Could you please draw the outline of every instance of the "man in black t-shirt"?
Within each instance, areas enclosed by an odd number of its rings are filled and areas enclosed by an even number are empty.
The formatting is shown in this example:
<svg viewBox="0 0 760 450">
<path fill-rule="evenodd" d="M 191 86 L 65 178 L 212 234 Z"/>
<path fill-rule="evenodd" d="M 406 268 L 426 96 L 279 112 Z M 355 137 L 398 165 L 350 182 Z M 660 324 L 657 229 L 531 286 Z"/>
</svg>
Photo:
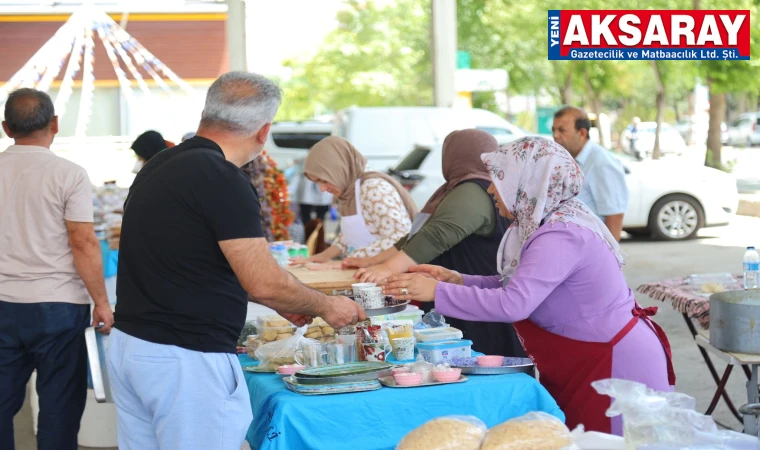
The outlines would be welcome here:
<svg viewBox="0 0 760 450">
<path fill-rule="evenodd" d="M 366 319 L 365 312 L 347 297 L 329 297 L 306 287 L 277 265 L 263 236 L 258 195 L 246 175 L 239 169 L 260 153 L 281 100 L 279 88 L 264 77 L 243 72 L 231 72 L 220 77 L 209 89 L 199 129 L 194 137 L 151 158 L 137 176 L 126 200 L 121 236 L 117 288 L 118 304 L 108 357 L 109 378 L 118 413 L 120 449 L 176 448 L 238 450 L 252 419 L 249 396 L 236 353 L 236 342 L 243 327 L 249 299 L 270 307 L 300 327 L 318 315 L 336 329 Z"/>
</svg>

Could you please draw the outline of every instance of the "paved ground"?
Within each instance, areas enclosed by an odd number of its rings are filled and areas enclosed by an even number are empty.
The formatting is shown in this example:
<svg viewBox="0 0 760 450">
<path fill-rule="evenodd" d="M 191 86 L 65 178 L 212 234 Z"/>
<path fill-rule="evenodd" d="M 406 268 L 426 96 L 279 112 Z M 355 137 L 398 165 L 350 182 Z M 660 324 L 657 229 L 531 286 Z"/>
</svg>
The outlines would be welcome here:
<svg viewBox="0 0 760 450">
<path fill-rule="evenodd" d="M 645 282 L 695 273 L 727 272 L 740 273 L 743 253 L 746 245 L 756 245 L 760 235 L 760 218 L 738 216 L 729 227 L 702 230 L 698 240 L 681 243 L 663 243 L 644 240 L 626 240 L 623 246 L 628 262 L 625 272 L 629 285 L 634 288 Z M 699 411 L 705 411 L 715 390 L 715 385 L 703 361 L 680 313 L 675 312 L 668 303 L 664 304 L 637 293 L 637 299 L 645 306 L 655 305 L 660 307 L 660 312 L 655 319 L 666 331 L 671 341 L 677 380 L 677 390 L 697 398 Z M 745 378 L 743 374 L 734 372 L 729 384 L 729 391 L 737 406 L 746 403 Z M 739 425 L 721 401 L 714 416 L 719 422 L 739 428 Z M 716 364 L 718 371 L 722 374 L 725 364 Z"/>
</svg>

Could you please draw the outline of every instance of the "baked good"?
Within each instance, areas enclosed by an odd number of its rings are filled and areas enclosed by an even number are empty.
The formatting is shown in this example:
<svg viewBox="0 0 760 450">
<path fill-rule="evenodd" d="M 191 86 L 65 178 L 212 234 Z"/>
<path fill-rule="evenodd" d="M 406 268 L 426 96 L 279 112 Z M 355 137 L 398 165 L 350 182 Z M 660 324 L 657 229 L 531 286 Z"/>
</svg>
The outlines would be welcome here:
<svg viewBox="0 0 760 450">
<path fill-rule="evenodd" d="M 723 285 L 719 283 L 707 283 L 702 286 L 702 292 L 707 293 L 720 293 L 725 291 L 725 289 Z"/>
<path fill-rule="evenodd" d="M 508 421 L 492 428 L 488 432 L 480 450 L 560 450 L 573 443 L 567 427 L 553 416 L 536 414 L 532 414 Z"/>
<path fill-rule="evenodd" d="M 305 337 L 311 339 L 317 339 L 321 337 L 322 337 L 322 332 L 317 329 L 317 331 L 311 332 L 306 334 Z"/>
<path fill-rule="evenodd" d="M 264 329 L 262 330 L 261 331 L 261 337 L 266 341 L 272 341 L 276 339 L 278 334 L 276 329 Z"/>
<path fill-rule="evenodd" d="M 399 444 L 396 450 L 480 450 L 481 443 L 486 432 L 485 426 L 466 420 L 448 417 L 443 417 L 426 423 L 407 434 Z"/>
</svg>

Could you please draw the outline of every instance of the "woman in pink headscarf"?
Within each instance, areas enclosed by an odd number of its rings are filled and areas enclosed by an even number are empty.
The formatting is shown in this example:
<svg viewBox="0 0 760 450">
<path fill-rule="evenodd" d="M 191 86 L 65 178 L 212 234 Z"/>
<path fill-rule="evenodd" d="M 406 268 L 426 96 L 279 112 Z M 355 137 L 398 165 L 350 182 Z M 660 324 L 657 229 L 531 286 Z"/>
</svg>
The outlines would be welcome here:
<svg viewBox="0 0 760 450">
<path fill-rule="evenodd" d="M 528 354 L 536 361 L 541 382 L 554 397 L 565 413 L 570 428 L 582 423 L 589 430 L 623 435 L 620 417 L 610 420 L 605 414 L 611 399 L 597 394 L 590 385 L 595 380 L 615 378 L 640 382 L 655 390 L 670 391 L 675 382 L 667 336 L 650 318 L 657 308 L 640 309 L 622 275 L 623 258 L 618 244 L 602 222 L 576 197 L 584 182 L 583 174 L 567 151 L 554 142 L 539 137 L 527 137 L 503 146 L 499 151 L 481 156 L 493 180 L 488 192 L 495 197 L 500 214 L 514 221 L 503 238 L 497 260 L 500 277 L 472 277 L 435 266 L 418 266 L 411 269 L 415 273 L 393 276 L 385 287 L 386 293 L 401 299 L 435 302 L 435 309 L 442 314 L 467 320 L 513 322 Z"/>
</svg>

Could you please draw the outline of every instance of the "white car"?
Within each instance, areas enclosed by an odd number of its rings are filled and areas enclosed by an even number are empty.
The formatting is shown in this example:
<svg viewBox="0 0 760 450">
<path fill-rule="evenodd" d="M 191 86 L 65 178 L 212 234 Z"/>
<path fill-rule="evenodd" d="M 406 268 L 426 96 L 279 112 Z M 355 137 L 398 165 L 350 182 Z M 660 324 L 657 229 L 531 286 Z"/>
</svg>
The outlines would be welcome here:
<svg viewBox="0 0 760 450">
<path fill-rule="evenodd" d="M 629 205 L 624 217 L 623 229 L 631 235 L 653 235 L 657 238 L 667 240 L 682 240 L 695 238 L 700 228 L 727 225 L 734 216 L 738 208 L 739 200 L 736 179 L 733 175 L 708 167 L 697 165 L 687 165 L 677 160 L 656 160 L 637 161 L 622 155 L 616 155 L 621 159 L 626 171 L 626 178 L 629 191 Z"/>
<path fill-rule="evenodd" d="M 728 144 L 736 146 L 745 146 L 750 147 L 754 145 L 760 145 L 760 112 L 742 114 L 739 119 L 734 122 L 728 131 Z"/>
<path fill-rule="evenodd" d="M 624 151 L 640 159 L 649 157 L 653 154 L 656 131 L 656 122 L 640 122 L 639 127 L 638 135 L 635 146 L 635 150 L 631 148 L 631 131 L 627 128 L 621 135 L 621 140 L 620 144 Z M 662 154 L 675 154 L 680 155 L 685 152 L 687 146 L 681 134 L 674 128 L 666 123 L 662 123 L 660 135 L 660 149 Z"/>
<path fill-rule="evenodd" d="M 628 156 L 615 154 L 623 162 L 629 193 L 629 205 L 624 217 L 623 230 L 632 235 L 651 235 L 664 240 L 682 240 L 695 238 L 700 228 L 726 225 L 736 213 L 739 201 L 736 180 L 733 175 L 714 169 L 698 165 L 688 166 L 676 160 L 654 160 L 638 161 Z M 441 166 L 441 146 L 435 147 L 416 147 L 390 172 L 400 179 L 403 185 L 411 190 L 411 194 L 417 205 L 421 208 L 444 181 Z"/>
<path fill-rule="evenodd" d="M 474 128 L 486 131 L 493 135 L 500 145 L 525 136 L 525 132 L 493 112 L 480 109 L 464 109 L 429 107 L 354 107 L 339 111 L 336 115 L 334 134 L 345 138 L 355 146 L 368 160 L 368 169 L 373 170 L 386 171 L 418 145 L 433 146 L 442 144 L 447 135 L 455 130 Z"/>
<path fill-rule="evenodd" d="M 709 121 L 699 121 L 695 119 L 686 118 L 679 121 L 673 126 L 687 143 L 690 137 L 690 133 L 693 133 L 694 143 L 703 144 L 706 142 L 708 135 Z M 721 143 L 728 146 L 729 136 L 728 128 L 725 122 L 721 122 Z"/>
</svg>

